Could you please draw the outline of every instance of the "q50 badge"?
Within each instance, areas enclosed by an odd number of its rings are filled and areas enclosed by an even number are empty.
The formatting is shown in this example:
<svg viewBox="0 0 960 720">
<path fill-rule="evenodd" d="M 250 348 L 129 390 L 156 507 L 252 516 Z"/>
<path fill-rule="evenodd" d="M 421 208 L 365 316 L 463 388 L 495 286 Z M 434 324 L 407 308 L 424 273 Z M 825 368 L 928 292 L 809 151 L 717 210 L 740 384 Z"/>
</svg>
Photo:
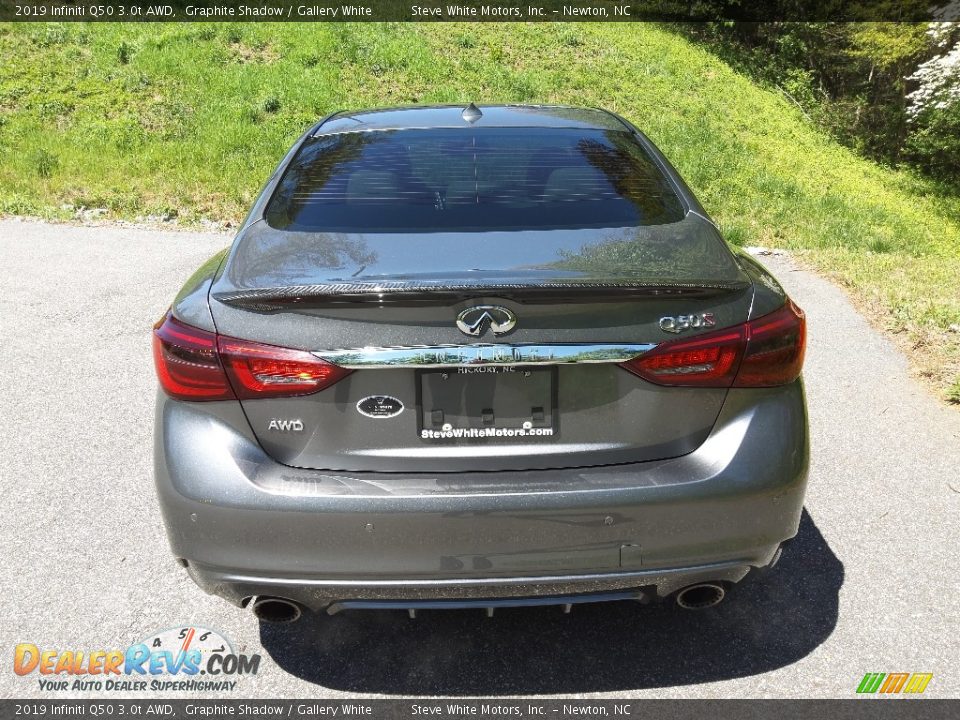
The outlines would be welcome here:
<svg viewBox="0 0 960 720">
<path fill-rule="evenodd" d="M 714 313 L 699 313 L 701 314 L 681 315 L 674 317 L 669 316 L 660 318 L 659 322 L 659 326 L 663 331 L 671 333 L 679 333 L 691 329 L 714 327 L 716 323 Z"/>
<path fill-rule="evenodd" d="M 404 407 L 403 403 L 395 397 L 385 396 L 371 396 L 361 399 L 357 404 L 357 409 L 359 413 L 367 417 L 378 419 L 383 419 L 395 417 L 403 411 Z"/>
</svg>

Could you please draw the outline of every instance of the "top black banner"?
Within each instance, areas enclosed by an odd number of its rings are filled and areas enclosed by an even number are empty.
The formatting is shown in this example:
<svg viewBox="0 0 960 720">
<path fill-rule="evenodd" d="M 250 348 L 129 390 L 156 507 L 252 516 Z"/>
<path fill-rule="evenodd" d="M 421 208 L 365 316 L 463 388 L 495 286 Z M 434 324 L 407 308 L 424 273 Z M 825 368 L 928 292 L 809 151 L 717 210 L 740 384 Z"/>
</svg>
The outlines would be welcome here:
<svg viewBox="0 0 960 720">
<path fill-rule="evenodd" d="M 229 21 L 284 22 L 400 21 L 463 22 L 697 21 L 802 22 L 891 21 L 955 21 L 960 19 L 960 0 L 521 0 L 346 0 L 194 0 L 190 2 L 151 2 L 137 0 L 0 0 L 0 20 L 19 22 L 76 22 Z"/>
</svg>

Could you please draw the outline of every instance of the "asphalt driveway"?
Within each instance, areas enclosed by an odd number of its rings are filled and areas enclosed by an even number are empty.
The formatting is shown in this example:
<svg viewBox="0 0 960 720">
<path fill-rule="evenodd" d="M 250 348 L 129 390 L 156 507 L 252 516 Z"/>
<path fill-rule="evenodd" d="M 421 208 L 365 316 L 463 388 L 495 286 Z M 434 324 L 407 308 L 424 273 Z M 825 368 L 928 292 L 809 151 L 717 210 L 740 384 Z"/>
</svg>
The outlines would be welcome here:
<svg viewBox="0 0 960 720">
<path fill-rule="evenodd" d="M 236 650 L 264 655 L 260 673 L 241 679 L 233 696 L 452 695 L 592 695 L 678 697 L 850 697 L 865 672 L 933 672 L 927 696 L 960 697 L 960 412 L 943 406 L 909 376 L 906 359 L 854 310 L 842 291 L 817 276 L 794 268 L 787 257 L 762 257 L 808 314 L 810 331 L 806 371 L 812 435 L 812 464 L 807 506 L 798 537 L 773 571 L 735 589 L 729 601 L 711 611 L 690 614 L 667 605 L 647 608 L 624 604 L 577 608 L 568 616 L 553 608 L 501 611 L 490 620 L 478 612 L 423 612 L 415 622 L 393 611 L 314 618 L 289 626 L 260 626 L 251 614 L 201 593 L 169 556 L 151 479 L 154 380 L 149 345 L 151 326 L 195 267 L 230 241 L 222 235 L 0 221 L 0 489 L 3 493 L 0 652 L 9 659 L 20 641 L 60 650 L 122 648 L 166 627 L 194 624 L 217 629 L 233 640 Z M 21 678 L 0 664 L 0 697 L 40 695 L 36 674 Z"/>
</svg>

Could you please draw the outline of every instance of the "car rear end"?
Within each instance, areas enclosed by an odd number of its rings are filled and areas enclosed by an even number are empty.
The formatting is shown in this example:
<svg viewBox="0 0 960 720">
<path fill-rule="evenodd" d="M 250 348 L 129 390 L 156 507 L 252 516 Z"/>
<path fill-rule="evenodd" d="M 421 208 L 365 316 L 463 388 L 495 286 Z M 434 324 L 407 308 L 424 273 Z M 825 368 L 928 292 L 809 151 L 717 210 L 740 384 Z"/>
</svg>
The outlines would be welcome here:
<svg viewBox="0 0 960 720">
<path fill-rule="evenodd" d="M 807 469 L 806 414 L 800 375 L 805 333 L 803 315 L 756 261 L 730 251 L 675 172 L 649 142 L 616 117 L 593 110 L 485 108 L 471 121 L 456 108 L 333 117 L 306 135 L 276 171 L 229 252 L 199 270 L 155 329 L 155 354 L 161 385 L 157 407 L 156 482 L 172 548 L 201 587 L 242 605 L 254 598 L 264 619 L 290 619 L 300 608 L 478 606 L 659 598 L 682 590 L 689 606 L 710 605 L 752 569 L 770 565 L 798 526 Z"/>
</svg>

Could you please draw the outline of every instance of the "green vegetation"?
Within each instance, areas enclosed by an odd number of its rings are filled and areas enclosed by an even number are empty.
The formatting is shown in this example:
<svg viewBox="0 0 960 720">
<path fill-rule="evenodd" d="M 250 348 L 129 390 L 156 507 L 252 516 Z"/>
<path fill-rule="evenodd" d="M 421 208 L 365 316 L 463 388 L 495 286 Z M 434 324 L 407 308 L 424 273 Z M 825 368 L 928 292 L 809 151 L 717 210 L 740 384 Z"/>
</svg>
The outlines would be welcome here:
<svg viewBox="0 0 960 720">
<path fill-rule="evenodd" d="M 105 208 L 108 217 L 164 216 L 189 223 L 205 219 L 237 221 L 283 153 L 306 126 L 333 109 L 396 104 L 479 101 L 552 102 L 602 106 L 621 113 L 642 127 L 676 164 L 732 243 L 787 248 L 847 286 L 875 319 L 913 350 L 920 373 L 933 381 L 944 397 L 960 403 L 960 331 L 960 289 L 960 203 L 940 185 L 875 165 L 833 141 L 782 94 L 760 88 L 719 59 L 670 30 L 650 25 L 392 24 L 319 24 L 35 25 L 0 26 L 0 213 L 70 218 L 78 208 Z"/>
<path fill-rule="evenodd" d="M 960 24 L 919 22 L 841 23 L 830 22 L 792 23 L 709 22 L 685 24 L 682 30 L 761 84 L 786 95 L 814 121 L 842 143 L 884 164 L 912 166 L 917 172 L 942 181 L 949 191 L 960 192 L 960 136 L 957 132 L 960 119 Z M 901 11 L 921 10 L 928 0 L 901 0 Z"/>
</svg>

